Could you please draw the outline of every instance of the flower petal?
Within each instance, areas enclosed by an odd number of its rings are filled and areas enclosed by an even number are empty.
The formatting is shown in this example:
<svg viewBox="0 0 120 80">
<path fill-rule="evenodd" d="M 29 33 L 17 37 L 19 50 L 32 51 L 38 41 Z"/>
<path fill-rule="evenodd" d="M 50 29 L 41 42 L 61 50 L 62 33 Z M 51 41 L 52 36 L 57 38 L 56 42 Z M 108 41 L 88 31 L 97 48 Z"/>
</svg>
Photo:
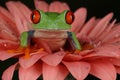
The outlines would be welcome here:
<svg viewBox="0 0 120 80">
<path fill-rule="evenodd" d="M 29 68 L 25 69 L 21 67 L 20 66 L 19 73 L 19 80 L 37 80 L 37 79 L 42 73 L 42 68 L 41 64 L 43 63 L 37 63 L 35 64 Z"/>
<path fill-rule="evenodd" d="M 27 31 L 28 29 L 28 27 L 24 25 L 26 23 L 27 25 L 28 20 L 24 17 L 22 12 L 20 11 L 19 10 L 15 4 L 17 2 L 9 1 L 11 2 L 7 2 L 6 5 L 9 10 L 13 16 L 13 17 L 15 20 L 16 25 L 20 33 L 24 32 L 22 31 Z M 17 15 L 16 16 L 16 14 L 17 14 Z"/>
<path fill-rule="evenodd" d="M 107 26 L 109 22 L 112 18 L 113 17 L 113 13 L 110 13 L 107 15 L 97 23 L 97 24 L 93 29 L 88 36 L 91 38 L 95 38 L 99 37 L 100 34 L 104 31 Z"/>
<path fill-rule="evenodd" d="M 49 7 L 48 9 L 49 6 L 45 1 L 35 0 L 34 1 L 36 9 L 38 9 L 42 10 L 46 12 L 48 12 Z"/>
<path fill-rule="evenodd" d="M 31 13 L 31 10 L 26 6 L 22 3 L 20 2 L 16 2 L 14 3 L 16 6 L 20 11 L 20 13 L 21 11 L 23 15 L 30 23 L 31 21 L 30 17 Z"/>
<path fill-rule="evenodd" d="M 118 59 L 110 59 L 111 63 L 115 65 L 115 66 L 119 66 L 120 68 L 120 58 Z"/>
<path fill-rule="evenodd" d="M 116 67 L 116 70 L 119 75 L 120 73 L 120 67 Z"/>
<path fill-rule="evenodd" d="M 102 57 L 100 58 L 105 57 L 118 58 L 120 57 L 120 49 L 119 51 L 118 47 L 111 45 L 106 45 L 104 46 L 99 47 L 95 49 L 94 49 L 93 53 L 89 54 L 85 56 L 84 57 L 84 58 L 91 57 L 91 58 L 96 57 Z"/>
<path fill-rule="evenodd" d="M 12 19 L 11 19 L 5 15 L 5 14 L 0 12 L 0 29 L 6 30 L 9 31 L 9 32 L 15 34 L 13 35 L 18 35 L 18 31 L 15 24 Z M 11 13 L 6 13 L 9 14 Z M 11 15 L 11 17 L 12 17 L 12 16 Z"/>
<path fill-rule="evenodd" d="M 65 78 L 68 74 L 69 73 L 65 66 L 61 65 L 53 66 L 48 65 L 44 63 L 43 66 L 43 79 L 46 80 L 64 80 Z"/>
<path fill-rule="evenodd" d="M 78 33 L 80 30 L 86 19 L 87 12 L 86 8 L 79 8 L 76 12 L 75 10 L 74 16 L 75 14 L 75 19 L 72 25 L 72 31 L 76 33 Z"/>
<path fill-rule="evenodd" d="M 109 61 L 101 60 L 97 60 L 92 62 L 91 63 L 91 69 L 90 73 L 95 76 L 101 79 L 102 80 L 116 80 L 116 71 L 114 65 L 113 67 L 113 63 L 112 65 Z"/>
<path fill-rule="evenodd" d="M 13 21 L 12 15 L 4 8 L 0 6 L 0 12 L 2 13 L 7 17 Z"/>
<path fill-rule="evenodd" d="M 22 67 L 26 69 L 27 68 L 31 67 L 33 65 L 42 57 L 48 53 L 37 51 L 39 52 L 34 53 L 29 59 L 25 59 L 24 57 L 19 58 L 19 62 Z"/>
<path fill-rule="evenodd" d="M 112 40 L 116 40 L 116 39 L 120 38 L 120 25 L 117 26 L 113 28 L 112 28 L 110 32 L 106 34 L 107 36 L 103 38 L 105 39 L 101 40 L 106 43 L 108 43 L 112 41 Z"/>
<path fill-rule="evenodd" d="M 19 43 L 14 41 L 6 40 L 0 39 L 0 50 L 6 50 L 10 49 L 8 50 L 12 49 L 16 49 L 19 45 Z"/>
<path fill-rule="evenodd" d="M 0 51 L 0 60 L 4 61 L 5 60 L 18 55 L 23 54 L 21 53 L 9 53 L 5 51 Z"/>
<path fill-rule="evenodd" d="M 62 60 L 65 55 L 65 52 L 61 51 L 51 54 L 47 54 L 49 55 L 43 57 L 42 60 L 43 61 L 47 64 L 54 66 L 58 65 Z"/>
<path fill-rule="evenodd" d="M 17 64 L 15 64 L 11 66 L 3 72 L 2 79 L 3 80 L 12 80 L 12 79 L 14 72 L 15 69 Z"/>
<path fill-rule="evenodd" d="M 70 54 L 68 54 L 64 56 L 63 60 L 66 61 L 77 61 L 83 58 L 82 57 L 81 55 Z"/>
<path fill-rule="evenodd" d="M 10 40 L 14 41 L 18 40 L 17 37 L 8 31 L 6 30 L 0 30 L 0 35 L 1 33 L 0 38 Z"/>
<path fill-rule="evenodd" d="M 102 40 L 103 43 L 105 41 L 105 37 L 107 37 L 110 32 L 110 31 L 113 27 L 115 25 L 116 19 L 112 21 L 113 22 L 109 24 L 109 25 L 105 30 L 97 39 L 98 40 L 94 40 L 97 42 L 101 40 Z"/>
<path fill-rule="evenodd" d="M 79 38 L 83 35 L 87 35 L 90 31 L 92 28 L 95 21 L 95 17 L 94 17 L 90 19 L 84 26 L 81 30 L 77 35 L 78 39 Z"/>
<path fill-rule="evenodd" d="M 84 62 L 63 62 L 63 63 L 68 69 L 73 76 L 78 80 L 82 80 L 86 78 L 90 70 L 90 65 L 88 63 Z"/>
<path fill-rule="evenodd" d="M 69 6 L 65 3 L 62 3 L 58 1 L 54 1 L 56 2 L 52 2 L 49 7 L 49 12 L 59 12 L 59 13 L 64 11 L 65 10 L 69 10 Z"/>
</svg>

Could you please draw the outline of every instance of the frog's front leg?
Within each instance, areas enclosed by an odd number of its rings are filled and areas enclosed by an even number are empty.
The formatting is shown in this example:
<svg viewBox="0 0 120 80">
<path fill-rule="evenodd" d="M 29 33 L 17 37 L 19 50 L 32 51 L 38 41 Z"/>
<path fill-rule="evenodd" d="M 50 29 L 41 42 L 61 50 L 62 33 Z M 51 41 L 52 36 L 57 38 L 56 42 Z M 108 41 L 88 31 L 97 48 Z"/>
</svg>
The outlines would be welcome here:
<svg viewBox="0 0 120 80">
<path fill-rule="evenodd" d="M 22 33 L 20 37 L 20 47 L 28 47 L 30 45 L 30 41 L 33 36 L 34 36 L 34 32 L 36 31 L 32 30 L 31 31 L 27 31 Z"/>
<path fill-rule="evenodd" d="M 82 49 L 80 44 L 74 32 L 67 32 L 68 36 L 68 40 L 73 49 L 74 50 L 76 51 L 74 52 L 79 51 Z"/>
<path fill-rule="evenodd" d="M 29 31 L 27 31 L 22 33 L 20 37 L 20 48 L 18 48 L 22 51 L 23 49 L 25 53 L 25 58 L 29 58 L 30 54 L 29 55 L 30 51 L 30 43 L 31 39 L 33 36 L 35 31 L 33 30 Z"/>
</svg>

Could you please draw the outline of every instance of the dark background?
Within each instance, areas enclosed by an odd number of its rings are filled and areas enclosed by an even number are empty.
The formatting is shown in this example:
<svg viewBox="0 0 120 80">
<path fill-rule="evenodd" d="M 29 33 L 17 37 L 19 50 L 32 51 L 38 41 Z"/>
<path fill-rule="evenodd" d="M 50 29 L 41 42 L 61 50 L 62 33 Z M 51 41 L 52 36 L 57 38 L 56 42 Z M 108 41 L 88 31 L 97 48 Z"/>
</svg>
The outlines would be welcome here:
<svg viewBox="0 0 120 80">
<path fill-rule="evenodd" d="M 104 17 L 106 15 L 111 12 L 115 13 L 114 14 L 114 15 L 113 19 L 117 19 L 117 22 L 120 22 L 120 0 L 58 0 L 60 1 L 67 2 L 70 7 L 72 11 L 74 11 L 81 7 L 86 7 L 88 12 L 87 16 L 87 20 L 91 18 L 92 16 L 96 16 L 98 18 Z M 1 77 L 2 73 L 4 70 L 5 69 L 10 65 L 17 61 L 16 59 L 11 59 L 4 61 L 5 62 L 0 61 L 0 75 Z M 18 0 L 22 2 L 29 7 L 29 8 L 34 9 L 34 5 L 33 0 Z M 91 75 L 90 75 L 84 80 L 100 80 L 98 79 Z M 0 0 L 0 5 L 5 7 L 5 2 L 10 0 Z M 54 0 L 43 0 L 49 3 L 53 1 L 56 1 Z M 120 80 L 120 76 L 119 74 L 117 80 Z M 13 80 L 18 80 L 14 78 Z M 15 77 L 16 76 L 18 76 L 16 73 Z M 71 79 L 69 80 L 73 80 L 75 79 Z M 17 70 L 16 72 L 17 73 Z"/>
<path fill-rule="evenodd" d="M 58 0 L 60 1 L 67 2 L 70 7 L 72 11 L 74 11 L 80 7 L 86 7 L 88 11 L 87 21 L 90 17 L 94 16 L 98 17 L 96 18 L 102 17 L 111 12 L 114 12 L 114 18 L 112 19 L 115 19 L 116 18 L 119 23 L 120 19 L 120 0 Z M 21 1 L 31 8 L 31 9 L 35 9 L 34 8 L 33 0 L 18 0 Z M 11 1 L 9 0 L 0 0 L 0 5 L 4 6 L 6 1 Z M 53 1 L 57 1 L 55 0 L 42 0 L 48 2 L 49 3 Z"/>
</svg>

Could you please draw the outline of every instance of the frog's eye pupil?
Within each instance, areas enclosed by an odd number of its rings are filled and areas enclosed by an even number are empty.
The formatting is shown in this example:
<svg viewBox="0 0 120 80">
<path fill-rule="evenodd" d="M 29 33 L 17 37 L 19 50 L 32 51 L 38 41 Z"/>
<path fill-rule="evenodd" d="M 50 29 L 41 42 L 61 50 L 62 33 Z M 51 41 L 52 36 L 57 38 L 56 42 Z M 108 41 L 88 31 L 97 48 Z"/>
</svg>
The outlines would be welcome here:
<svg viewBox="0 0 120 80">
<path fill-rule="evenodd" d="M 68 24 L 72 24 L 74 20 L 74 16 L 73 12 L 69 11 L 66 13 L 65 20 L 66 18 L 66 23 Z"/>
<path fill-rule="evenodd" d="M 31 15 L 31 21 L 35 24 L 39 23 L 40 21 L 41 16 L 39 11 L 38 10 L 34 10 Z"/>
</svg>

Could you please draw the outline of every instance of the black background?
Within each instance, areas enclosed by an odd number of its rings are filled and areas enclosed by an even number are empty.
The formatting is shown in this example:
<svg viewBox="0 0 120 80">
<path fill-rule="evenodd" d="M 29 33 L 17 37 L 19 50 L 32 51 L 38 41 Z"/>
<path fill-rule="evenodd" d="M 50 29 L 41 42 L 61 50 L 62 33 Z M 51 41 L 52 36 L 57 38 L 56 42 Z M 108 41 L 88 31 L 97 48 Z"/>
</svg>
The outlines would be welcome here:
<svg viewBox="0 0 120 80">
<path fill-rule="evenodd" d="M 114 15 L 113 19 L 117 19 L 117 22 L 120 22 L 120 0 L 58 0 L 60 1 L 67 2 L 70 7 L 72 11 L 74 11 L 81 7 L 86 7 L 88 12 L 87 16 L 87 20 L 91 18 L 92 16 L 96 16 L 98 18 L 104 17 L 106 15 L 111 12 L 115 13 L 114 14 Z M 9 60 L 2 62 L 0 60 L 0 75 L 1 77 L 2 73 L 4 70 L 5 69 L 10 65 L 17 61 L 16 59 L 9 59 Z M 22 2 L 29 7 L 29 8 L 34 9 L 34 5 L 33 0 L 18 0 Z M 84 80 L 100 80 L 98 79 L 91 75 L 90 75 Z M 5 7 L 5 2 L 9 1 L 11 0 L 0 0 L 0 5 Z M 55 0 L 43 0 L 49 3 Z M 117 80 L 120 80 L 120 78 L 119 78 L 120 76 L 119 76 L 118 76 Z M 15 80 L 17 79 L 12 79 Z M 73 80 L 72 78 L 71 80 Z"/>
<path fill-rule="evenodd" d="M 60 1 L 67 2 L 70 7 L 72 11 L 74 11 L 79 8 L 82 7 L 86 7 L 88 11 L 87 21 L 90 17 L 94 16 L 98 17 L 96 18 L 102 17 L 111 12 L 114 12 L 114 18 L 112 19 L 117 19 L 118 23 L 120 20 L 120 0 L 58 0 Z M 34 5 L 33 0 L 18 0 L 20 1 L 27 5 L 28 6 L 32 9 L 34 9 Z M 6 1 L 11 1 L 9 0 L 0 0 L 0 5 L 4 6 Z M 49 3 L 53 1 L 57 1 L 55 0 L 42 0 L 48 2 Z"/>
</svg>

